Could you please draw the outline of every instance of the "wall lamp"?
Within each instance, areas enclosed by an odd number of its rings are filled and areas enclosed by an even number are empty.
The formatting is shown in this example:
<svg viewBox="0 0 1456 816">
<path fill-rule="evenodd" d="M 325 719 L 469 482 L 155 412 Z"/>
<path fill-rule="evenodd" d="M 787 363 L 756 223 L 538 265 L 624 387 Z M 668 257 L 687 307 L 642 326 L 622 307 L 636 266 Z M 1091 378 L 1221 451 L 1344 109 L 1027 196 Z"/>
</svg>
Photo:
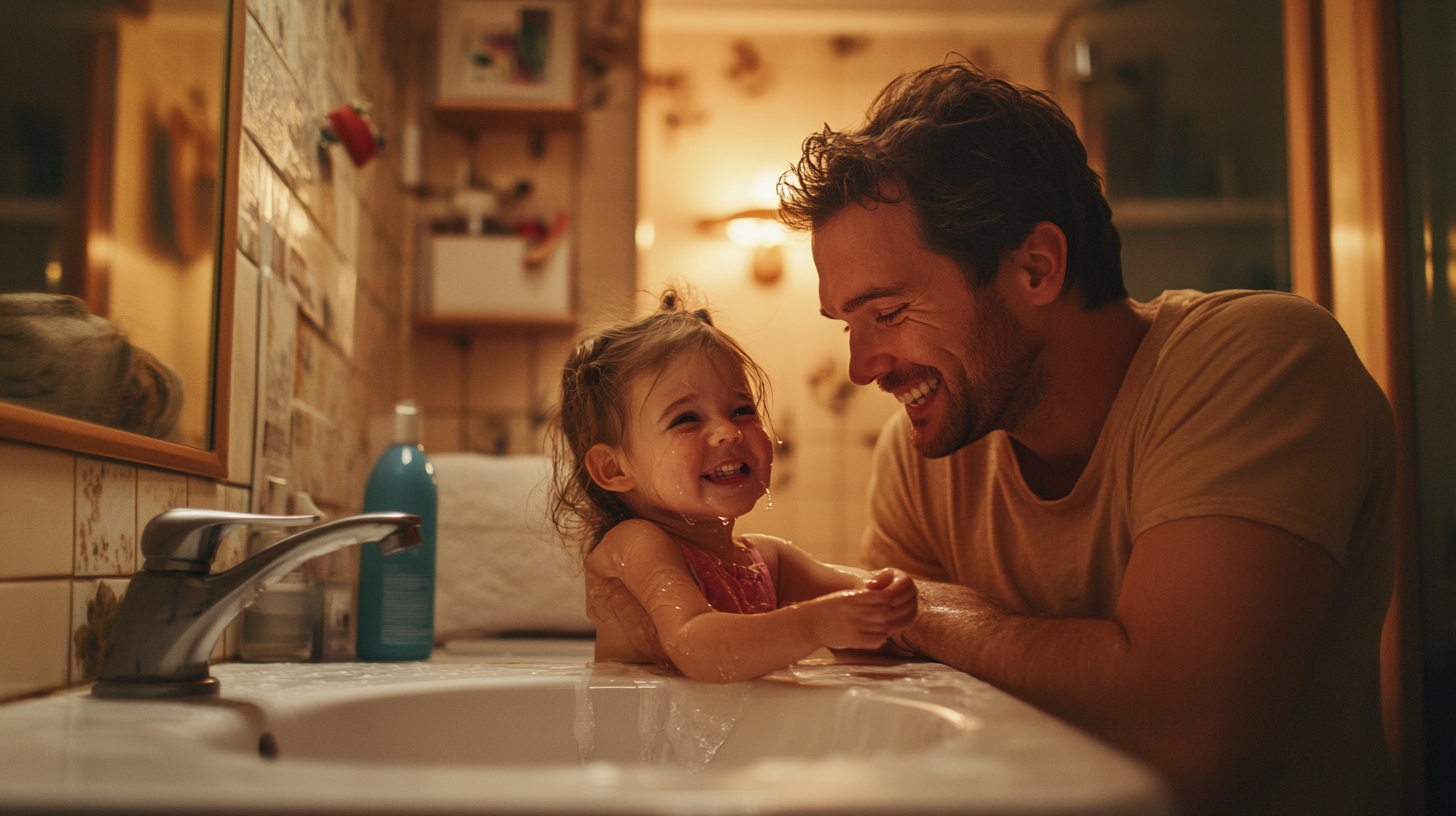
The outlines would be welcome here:
<svg viewBox="0 0 1456 816">
<path fill-rule="evenodd" d="M 721 228 L 729 240 L 738 245 L 753 249 L 752 274 L 754 280 L 766 285 L 775 283 L 781 278 L 784 266 L 782 244 L 786 233 L 775 209 L 760 208 L 743 210 L 723 217 L 699 219 L 698 224 L 699 231 L 706 233 L 717 233 Z"/>
</svg>

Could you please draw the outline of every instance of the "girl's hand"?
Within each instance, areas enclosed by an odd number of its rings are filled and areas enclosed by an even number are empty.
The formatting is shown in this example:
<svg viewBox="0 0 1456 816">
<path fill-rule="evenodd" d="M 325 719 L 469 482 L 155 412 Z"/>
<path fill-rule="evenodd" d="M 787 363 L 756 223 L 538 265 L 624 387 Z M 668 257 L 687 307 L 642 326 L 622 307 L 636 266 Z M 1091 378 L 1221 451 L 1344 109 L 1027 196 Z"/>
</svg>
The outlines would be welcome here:
<svg viewBox="0 0 1456 816">
<path fill-rule="evenodd" d="M 827 648 L 874 650 L 884 644 L 888 637 L 909 627 L 915 618 L 917 607 L 917 594 L 913 580 L 901 570 L 885 569 L 874 574 L 866 581 L 863 589 L 842 590 L 799 604 L 804 609 L 808 625 L 816 640 Z"/>
</svg>

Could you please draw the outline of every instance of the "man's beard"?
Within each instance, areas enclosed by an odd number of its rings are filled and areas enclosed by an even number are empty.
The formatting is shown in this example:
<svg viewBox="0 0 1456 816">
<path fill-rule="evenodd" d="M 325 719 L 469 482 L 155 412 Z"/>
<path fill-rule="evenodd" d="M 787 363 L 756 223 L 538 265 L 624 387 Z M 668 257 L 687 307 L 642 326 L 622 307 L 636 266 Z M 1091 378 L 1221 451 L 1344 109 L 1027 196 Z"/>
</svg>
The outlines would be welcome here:
<svg viewBox="0 0 1456 816">
<path fill-rule="evenodd" d="M 926 367 L 924 376 L 935 376 L 941 381 L 942 421 L 940 431 L 933 436 L 927 435 L 928 417 L 912 425 L 912 440 L 919 453 L 928 458 L 940 458 L 949 455 L 997 430 L 1009 430 L 1035 409 L 1045 388 L 1036 363 L 1044 343 L 1032 337 L 1015 321 L 1000 295 L 993 287 L 984 287 L 976 303 L 973 348 L 979 352 L 980 371 L 976 381 L 964 370 L 949 373 L 957 377 L 954 383 L 945 374 Z"/>
</svg>

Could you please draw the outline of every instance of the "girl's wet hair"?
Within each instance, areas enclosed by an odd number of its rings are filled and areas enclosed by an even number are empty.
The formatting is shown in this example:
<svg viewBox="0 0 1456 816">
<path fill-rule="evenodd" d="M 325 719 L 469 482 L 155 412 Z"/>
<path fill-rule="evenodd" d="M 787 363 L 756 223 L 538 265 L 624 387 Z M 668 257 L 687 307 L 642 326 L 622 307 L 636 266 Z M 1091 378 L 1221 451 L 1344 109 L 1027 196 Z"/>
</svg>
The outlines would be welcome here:
<svg viewBox="0 0 1456 816">
<path fill-rule="evenodd" d="M 764 372 L 733 339 L 715 327 L 707 309 L 689 309 L 675 290 L 668 290 L 662 295 L 658 310 L 644 319 L 617 324 L 583 339 L 569 355 L 562 370 L 560 407 L 553 421 L 551 439 L 554 467 L 550 503 L 552 521 L 565 539 L 580 546 L 583 557 L 591 551 L 614 525 L 636 516 L 617 494 L 595 484 L 585 466 L 586 453 L 597 444 L 620 446 L 626 441 L 632 384 L 641 376 L 659 374 L 678 354 L 701 351 L 725 361 L 741 375 L 757 410 L 767 425 L 766 403 L 768 383 Z"/>
</svg>

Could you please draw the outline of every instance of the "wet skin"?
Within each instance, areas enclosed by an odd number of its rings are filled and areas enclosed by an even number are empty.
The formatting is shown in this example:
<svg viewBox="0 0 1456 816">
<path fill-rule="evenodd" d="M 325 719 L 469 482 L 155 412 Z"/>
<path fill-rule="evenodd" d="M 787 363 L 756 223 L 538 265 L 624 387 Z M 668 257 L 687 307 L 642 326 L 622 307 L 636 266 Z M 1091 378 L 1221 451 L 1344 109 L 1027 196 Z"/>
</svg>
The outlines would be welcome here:
<svg viewBox="0 0 1456 816">
<path fill-rule="evenodd" d="M 630 385 L 627 437 L 621 446 L 596 445 L 587 455 L 587 468 L 599 486 L 618 493 L 638 517 L 612 529 L 587 558 L 588 613 L 598 627 L 596 659 L 671 664 L 690 677 L 715 683 L 747 679 L 785 666 L 821 648 L 874 649 L 910 624 L 915 614 L 915 589 L 908 576 L 895 569 L 875 573 L 819 563 L 789 542 L 768 536 L 751 536 L 775 584 L 780 608 L 764 614 L 746 615 L 715 612 L 694 582 L 679 545 L 695 546 L 731 563 L 753 567 L 742 536 L 734 536 L 735 518 L 749 511 L 769 487 L 773 450 L 740 371 L 723 361 L 695 351 L 676 358 L 655 375 L 645 375 Z"/>
</svg>

